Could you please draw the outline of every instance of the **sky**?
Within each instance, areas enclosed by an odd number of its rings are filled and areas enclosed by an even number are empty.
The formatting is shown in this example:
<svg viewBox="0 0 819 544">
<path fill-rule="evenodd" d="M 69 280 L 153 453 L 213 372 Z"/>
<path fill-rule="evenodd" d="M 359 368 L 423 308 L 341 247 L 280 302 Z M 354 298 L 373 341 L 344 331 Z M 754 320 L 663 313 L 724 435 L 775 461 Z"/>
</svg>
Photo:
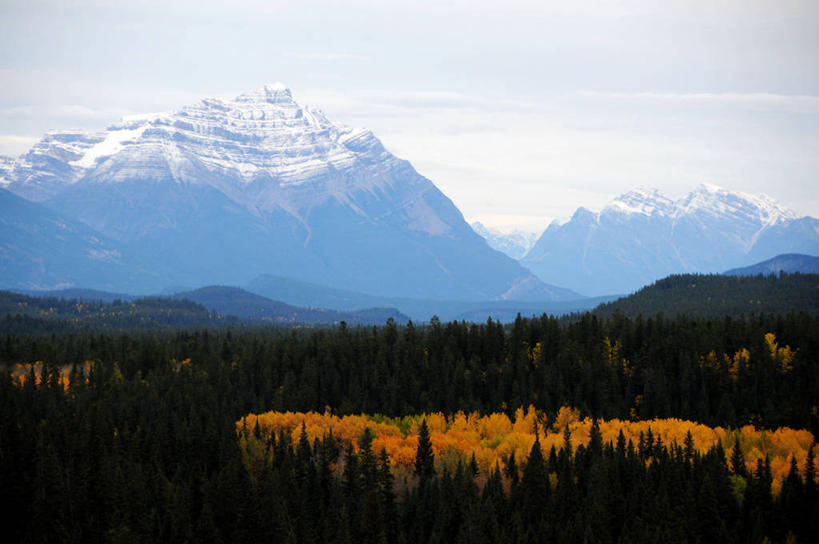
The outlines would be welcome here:
<svg viewBox="0 0 819 544">
<path fill-rule="evenodd" d="M 567 219 L 580 205 L 596 211 L 618 195 L 636 187 L 655 187 L 674 199 L 705 183 L 770 196 L 802 215 L 819 216 L 819 1 L 700 0 L 559 2 L 507 0 L 503 2 L 425 0 L 328 2 L 296 1 L 75 1 L 1 0 L 0 5 L 0 154 L 15 156 L 26 151 L 46 130 L 73 129 L 100 130 L 128 114 L 172 110 L 207 97 L 232 97 L 271 82 L 284 82 L 300 104 L 322 108 L 333 122 L 372 129 L 390 151 L 409 161 L 453 200 L 467 219 L 506 229 L 542 230 L 552 219 Z"/>
</svg>

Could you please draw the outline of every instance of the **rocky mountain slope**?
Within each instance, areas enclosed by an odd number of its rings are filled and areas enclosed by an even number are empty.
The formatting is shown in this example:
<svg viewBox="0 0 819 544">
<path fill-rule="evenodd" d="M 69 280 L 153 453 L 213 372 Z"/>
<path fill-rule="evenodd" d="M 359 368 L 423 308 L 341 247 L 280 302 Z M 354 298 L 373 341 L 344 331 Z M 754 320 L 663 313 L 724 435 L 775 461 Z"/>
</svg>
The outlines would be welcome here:
<svg viewBox="0 0 819 544">
<path fill-rule="evenodd" d="M 101 289 L 112 289 L 125 282 L 148 283 L 162 279 L 157 269 L 144 267 L 115 241 L 101 234 L 84 223 L 59 212 L 17 196 L 4 189 L 0 189 L 0 280 L 3 286 L 19 289 L 52 289 L 80 285 L 92 285 Z"/>
<path fill-rule="evenodd" d="M 136 292 L 155 292 L 167 285 L 243 285 L 260 274 L 273 274 L 380 295 L 476 300 L 503 299 L 552 300 L 554 291 L 510 258 L 494 250 L 470 228 L 452 202 L 406 161 L 393 156 L 370 131 L 348 128 L 331 122 L 318 110 L 298 105 L 284 86 L 271 85 L 228 101 L 208 99 L 175 112 L 127 118 L 96 135 L 74 131 L 50 133 L 8 168 L 2 182 L 14 194 L 39 203 L 89 227 L 150 270 L 160 271 L 161 284 L 151 277 L 111 276 L 105 288 Z M 52 270 L 54 285 L 79 285 L 65 275 L 73 269 Z M 19 278 L 3 276 L 2 285 L 14 287 Z"/>
</svg>

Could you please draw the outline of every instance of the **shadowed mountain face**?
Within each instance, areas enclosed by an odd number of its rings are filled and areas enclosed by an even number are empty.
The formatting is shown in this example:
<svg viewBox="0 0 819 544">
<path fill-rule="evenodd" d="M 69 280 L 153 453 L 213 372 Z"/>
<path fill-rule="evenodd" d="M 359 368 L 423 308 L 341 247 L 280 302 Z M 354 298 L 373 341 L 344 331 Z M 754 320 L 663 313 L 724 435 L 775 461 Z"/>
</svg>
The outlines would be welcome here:
<svg viewBox="0 0 819 544">
<path fill-rule="evenodd" d="M 4 286 L 26 289 L 42 289 L 66 287 L 76 285 L 93 285 L 103 289 L 112 289 L 123 283 L 146 284 L 158 281 L 160 277 L 154 270 L 143 267 L 115 241 L 101 234 L 80 221 L 36 203 L 26 200 L 0 188 L 0 277 Z"/>
<path fill-rule="evenodd" d="M 580 207 L 568 223 L 550 225 L 521 262 L 545 281 L 565 286 L 586 295 L 593 295 L 631 292 L 662 277 L 685 272 L 718 273 L 730 268 L 749 264 L 784 252 L 819 253 L 819 220 L 808 217 L 800 218 L 768 197 L 732 192 L 710 185 L 703 186 L 675 202 L 654 190 L 637 190 L 620 196 L 598 214 Z"/>
<path fill-rule="evenodd" d="M 297 105 L 288 90 L 274 84 L 229 101 L 206 100 L 176 112 L 128 118 L 97 135 L 74 132 L 50 134 L 6 169 L 3 182 L 11 192 L 38 202 L 92 228 L 162 278 L 160 285 L 150 278 L 112 277 L 106 286 L 131 292 L 157 291 L 166 285 L 245 284 L 260 274 L 273 274 L 380 295 L 476 300 L 500 299 L 553 300 L 558 290 L 545 285 L 511 258 L 493 250 L 471 229 L 453 203 L 409 164 L 389 153 L 371 132 L 343 127 L 330 122 L 320 111 Z M 54 285 L 77 285 L 54 270 Z M 14 278 L 4 277 L 2 283 L 14 287 Z"/>
</svg>

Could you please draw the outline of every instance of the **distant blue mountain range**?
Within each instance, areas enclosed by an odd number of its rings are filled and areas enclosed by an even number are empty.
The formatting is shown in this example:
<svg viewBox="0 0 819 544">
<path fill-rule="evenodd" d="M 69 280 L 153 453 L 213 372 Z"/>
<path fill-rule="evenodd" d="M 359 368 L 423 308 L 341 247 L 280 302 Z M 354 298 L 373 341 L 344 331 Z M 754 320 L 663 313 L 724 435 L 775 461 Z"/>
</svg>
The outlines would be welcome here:
<svg viewBox="0 0 819 544">
<path fill-rule="evenodd" d="M 809 255 L 797 254 L 783 254 L 750 266 L 728 270 L 723 274 L 727 275 L 740 276 L 765 275 L 785 273 L 819 274 L 819 257 Z"/>
</svg>

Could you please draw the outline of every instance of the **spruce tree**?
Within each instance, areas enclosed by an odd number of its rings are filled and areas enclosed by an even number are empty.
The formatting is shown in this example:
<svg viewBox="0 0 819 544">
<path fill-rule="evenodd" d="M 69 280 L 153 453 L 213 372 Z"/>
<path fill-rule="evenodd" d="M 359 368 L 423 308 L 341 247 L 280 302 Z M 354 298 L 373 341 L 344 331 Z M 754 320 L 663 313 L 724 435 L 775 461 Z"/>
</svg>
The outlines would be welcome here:
<svg viewBox="0 0 819 544">
<path fill-rule="evenodd" d="M 744 454 L 742 453 L 739 433 L 737 433 L 736 441 L 731 456 L 731 468 L 734 474 L 745 477 L 747 477 L 747 471 L 745 463 Z"/>
<path fill-rule="evenodd" d="M 435 476 L 434 457 L 430 440 L 429 430 L 425 418 L 423 418 L 419 430 L 419 439 L 416 451 L 415 468 L 415 473 L 423 485 Z"/>
<path fill-rule="evenodd" d="M 523 510 L 523 517 L 525 522 L 530 525 L 536 525 L 548 507 L 550 491 L 549 482 L 546 466 L 542 453 L 539 437 L 537 435 L 524 468 L 519 488 L 520 504 Z"/>
<path fill-rule="evenodd" d="M 514 450 L 509 454 L 504 471 L 505 475 L 510 479 L 512 490 L 514 491 L 517 486 L 519 482 L 519 474 Z"/>
</svg>

